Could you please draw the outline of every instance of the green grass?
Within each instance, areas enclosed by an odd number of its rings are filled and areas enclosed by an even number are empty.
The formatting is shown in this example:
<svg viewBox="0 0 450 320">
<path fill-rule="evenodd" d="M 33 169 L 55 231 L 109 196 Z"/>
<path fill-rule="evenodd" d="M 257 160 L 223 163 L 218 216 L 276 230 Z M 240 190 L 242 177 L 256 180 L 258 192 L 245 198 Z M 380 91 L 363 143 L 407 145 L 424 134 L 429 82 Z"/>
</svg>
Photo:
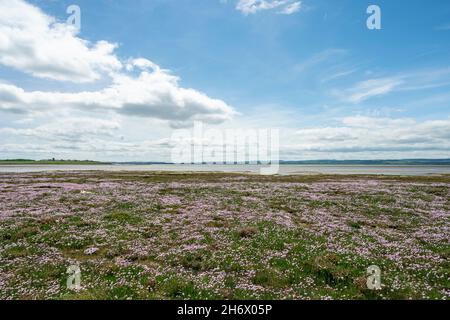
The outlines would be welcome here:
<svg viewBox="0 0 450 320">
<path fill-rule="evenodd" d="M 37 175 L 16 185 L 12 182 L 5 195 L 13 194 L 9 201 L 13 214 L 0 221 L 0 274 L 5 280 L 0 298 L 25 299 L 325 299 L 443 299 L 443 289 L 448 288 L 449 252 L 448 242 L 420 238 L 413 233 L 427 227 L 425 236 L 446 228 L 449 222 L 428 216 L 434 206 L 442 211 L 449 205 L 448 194 L 449 177 L 402 178 L 331 176 L 297 177 L 266 177 L 250 175 L 219 174 L 113 173 L 92 172 L 84 175 L 56 173 L 51 175 Z M 89 192 L 64 191 L 58 188 L 51 192 L 32 187 L 40 177 L 50 178 L 46 183 L 85 183 Z M 373 291 L 366 289 L 366 267 L 377 264 L 383 271 L 383 291 Z M 82 271 L 82 290 L 78 292 L 67 290 L 65 284 L 67 266 L 77 263 Z M 398 194 L 378 191 L 378 187 L 354 193 L 345 183 L 359 182 L 363 179 L 385 183 L 383 187 L 402 191 Z M 405 252 L 411 244 L 435 258 L 427 259 L 415 254 L 408 256 Z M 23 191 L 34 190 L 35 198 L 18 201 L 16 208 L 10 204 L 17 197 L 25 197 Z M 324 190 L 322 184 L 328 181 L 343 183 L 343 189 Z M 164 204 L 162 197 L 181 197 L 180 204 Z M 120 187 L 99 188 L 99 182 L 120 183 Z M 395 252 L 407 259 L 399 265 L 391 257 Z M 320 229 L 329 225 L 320 220 L 326 218 L 335 223 L 334 229 Z M 99 250 L 91 255 L 85 254 L 85 250 L 94 247 Z M 388 242 L 390 246 L 379 245 L 377 236 Z M 228 182 L 237 177 L 245 177 L 245 182 Z M 316 182 L 321 186 L 311 190 Z M 299 183 L 292 187 L 288 183 Z"/>
</svg>

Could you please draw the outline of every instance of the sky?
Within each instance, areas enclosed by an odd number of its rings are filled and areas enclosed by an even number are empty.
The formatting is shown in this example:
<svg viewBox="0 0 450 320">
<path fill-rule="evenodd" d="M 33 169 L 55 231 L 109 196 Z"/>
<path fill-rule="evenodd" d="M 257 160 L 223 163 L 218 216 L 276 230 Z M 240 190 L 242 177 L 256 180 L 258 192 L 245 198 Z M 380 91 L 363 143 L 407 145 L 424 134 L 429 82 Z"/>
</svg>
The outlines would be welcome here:
<svg viewBox="0 0 450 320">
<path fill-rule="evenodd" d="M 194 122 L 202 122 L 205 127 L 221 129 L 280 129 L 280 157 L 287 160 L 346 159 L 450 158 L 450 1 L 442 0 L 184 0 L 81 0 L 0 0 L 0 159 L 22 158 L 33 159 L 86 159 L 106 161 L 170 161 L 171 137 L 174 131 L 193 127 Z M 366 21 L 372 15 L 366 9 L 375 4 L 381 9 L 381 29 L 369 30 Z M 68 23 L 67 8 L 73 4 L 80 8 L 80 28 Z"/>
</svg>

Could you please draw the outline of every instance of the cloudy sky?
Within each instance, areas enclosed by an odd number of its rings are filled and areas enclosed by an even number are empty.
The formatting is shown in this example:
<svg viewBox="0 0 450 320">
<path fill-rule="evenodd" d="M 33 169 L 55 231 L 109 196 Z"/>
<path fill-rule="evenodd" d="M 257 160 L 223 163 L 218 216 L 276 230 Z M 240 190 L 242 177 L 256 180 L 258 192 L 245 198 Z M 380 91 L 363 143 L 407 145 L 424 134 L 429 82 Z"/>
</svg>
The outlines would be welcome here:
<svg viewBox="0 0 450 320">
<path fill-rule="evenodd" d="M 191 127 L 196 120 L 212 128 L 227 129 L 280 128 L 281 159 L 347 159 L 450 158 L 450 2 L 445 0 L 376 1 L 354 0 L 139 0 L 69 0 L 0 0 L 0 158 L 54 158 L 129 161 L 169 161 L 170 138 L 174 130 Z M 377 4 L 382 12 L 382 30 L 369 30 L 366 26 L 367 6 Z M 66 11 L 71 4 L 81 8 L 81 30 L 66 22 L 69 15 Z"/>
</svg>

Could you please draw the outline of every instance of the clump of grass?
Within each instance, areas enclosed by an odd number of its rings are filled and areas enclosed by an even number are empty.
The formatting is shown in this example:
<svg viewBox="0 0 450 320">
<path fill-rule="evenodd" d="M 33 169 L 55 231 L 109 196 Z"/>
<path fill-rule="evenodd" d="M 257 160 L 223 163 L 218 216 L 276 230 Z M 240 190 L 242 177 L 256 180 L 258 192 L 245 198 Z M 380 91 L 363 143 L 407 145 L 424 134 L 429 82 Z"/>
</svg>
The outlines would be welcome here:
<svg viewBox="0 0 450 320">
<path fill-rule="evenodd" d="M 361 229 L 362 227 L 361 223 L 356 221 L 350 221 L 346 224 L 348 224 L 348 226 L 354 229 Z"/>
<path fill-rule="evenodd" d="M 208 227 L 219 228 L 223 228 L 228 226 L 229 225 L 227 221 L 219 216 L 214 216 L 211 221 L 207 222 L 206 225 Z"/>
<path fill-rule="evenodd" d="M 10 259 L 14 259 L 18 258 L 25 257 L 29 254 L 29 250 L 26 247 L 22 246 L 16 246 L 8 249 L 4 252 L 5 256 Z"/>
<path fill-rule="evenodd" d="M 152 224 L 143 228 L 142 233 L 145 238 L 154 238 L 158 236 L 162 231 L 162 227 L 158 225 Z"/>
<path fill-rule="evenodd" d="M 273 257 L 270 262 L 272 266 L 280 270 L 287 270 L 290 268 L 290 264 L 288 260 L 285 258 Z"/>
<path fill-rule="evenodd" d="M 315 276 L 315 278 L 324 283 L 332 287 L 347 286 L 353 283 L 352 279 L 350 276 L 350 270 L 346 267 L 341 267 L 339 264 L 339 257 L 336 255 L 331 253 L 327 253 L 318 256 L 313 260 L 305 263 L 305 270 Z"/>
<path fill-rule="evenodd" d="M 39 227 L 35 226 L 30 226 L 26 227 L 22 227 L 13 231 L 6 232 L 2 234 L 2 238 L 5 240 L 9 240 L 13 242 L 17 242 L 19 240 L 30 237 L 37 234 L 40 230 Z"/>
<path fill-rule="evenodd" d="M 195 295 L 196 291 L 196 289 L 193 283 L 191 282 L 187 283 L 184 281 L 178 278 L 171 278 L 164 284 L 163 289 L 167 296 L 171 298 L 178 298 Z"/>
<path fill-rule="evenodd" d="M 51 216 L 45 216 L 39 219 L 39 223 L 45 228 L 47 229 L 51 227 L 52 225 L 56 224 L 58 220 L 57 217 Z"/>
<path fill-rule="evenodd" d="M 173 276 L 168 278 L 164 277 L 156 279 L 156 290 L 165 297 L 172 299 L 191 299 L 195 300 L 206 299 L 215 299 L 219 298 L 217 295 L 207 290 L 201 289 L 197 287 L 193 281 L 186 280 L 176 276 Z"/>
<path fill-rule="evenodd" d="M 135 204 L 128 202 L 125 202 L 117 204 L 117 209 L 122 210 L 130 210 L 134 208 L 135 206 Z"/>
<path fill-rule="evenodd" d="M 180 262 L 183 267 L 187 269 L 190 269 L 196 271 L 203 271 L 207 270 L 212 269 L 213 265 L 213 264 L 211 260 L 211 255 L 206 252 L 200 251 L 198 252 L 191 252 L 187 254 L 182 257 Z"/>
<path fill-rule="evenodd" d="M 136 224 L 141 223 L 142 219 L 131 212 L 123 210 L 115 210 L 104 216 L 104 219 L 111 222 L 124 223 Z"/>
<path fill-rule="evenodd" d="M 285 277 L 271 269 L 264 269 L 262 270 L 258 270 L 252 280 L 252 281 L 255 285 L 259 285 L 267 287 L 280 288 L 281 288 L 287 285 L 287 280 Z"/>
<path fill-rule="evenodd" d="M 240 238 L 248 238 L 252 237 L 257 234 L 258 230 L 257 228 L 253 227 L 245 227 L 238 230 L 238 234 Z"/>
</svg>

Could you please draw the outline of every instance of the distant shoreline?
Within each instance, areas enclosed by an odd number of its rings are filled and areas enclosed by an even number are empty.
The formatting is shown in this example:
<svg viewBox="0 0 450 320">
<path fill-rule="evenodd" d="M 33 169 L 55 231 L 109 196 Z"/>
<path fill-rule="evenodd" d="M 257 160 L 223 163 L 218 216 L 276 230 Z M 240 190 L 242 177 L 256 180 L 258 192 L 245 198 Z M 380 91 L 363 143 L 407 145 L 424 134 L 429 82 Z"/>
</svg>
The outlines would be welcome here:
<svg viewBox="0 0 450 320">
<path fill-rule="evenodd" d="M 31 160 L 0 160 L 0 165 L 109 165 L 113 163 L 103 162 L 92 161 L 86 160 L 87 161 L 67 160 L 37 160 L 39 161 Z"/>
<path fill-rule="evenodd" d="M 261 169 L 269 166 L 255 165 L 187 165 L 165 164 L 108 164 L 104 165 L 100 164 L 91 165 L 87 164 L 63 164 L 55 165 L 34 163 L 36 164 L 13 164 L 4 165 L 0 164 L 0 173 L 51 172 L 89 171 L 108 172 L 166 172 L 189 173 L 213 172 L 234 173 L 240 173 L 261 174 Z M 355 164 L 282 164 L 274 171 L 279 175 L 307 175 L 324 174 L 333 175 L 337 174 L 352 175 L 378 175 L 417 176 L 440 175 L 445 174 L 450 175 L 450 165 L 429 165 L 417 164 L 413 165 L 397 164 L 377 164 L 373 165 Z"/>
<path fill-rule="evenodd" d="M 401 159 L 397 160 L 300 160 L 296 161 L 282 160 L 278 163 L 281 165 L 352 165 L 366 165 L 375 166 L 379 165 L 386 166 L 419 166 L 423 165 L 430 166 L 450 166 L 450 159 Z M 47 160 L 9 159 L 5 160 L 0 160 L 0 165 L 180 165 L 175 163 L 165 162 L 147 161 L 137 162 L 106 162 L 87 160 Z M 207 165 L 211 166 L 238 165 L 249 165 L 248 163 L 226 164 L 213 164 L 200 163 L 196 164 L 180 164 L 188 166 L 190 165 L 195 166 Z"/>
</svg>

